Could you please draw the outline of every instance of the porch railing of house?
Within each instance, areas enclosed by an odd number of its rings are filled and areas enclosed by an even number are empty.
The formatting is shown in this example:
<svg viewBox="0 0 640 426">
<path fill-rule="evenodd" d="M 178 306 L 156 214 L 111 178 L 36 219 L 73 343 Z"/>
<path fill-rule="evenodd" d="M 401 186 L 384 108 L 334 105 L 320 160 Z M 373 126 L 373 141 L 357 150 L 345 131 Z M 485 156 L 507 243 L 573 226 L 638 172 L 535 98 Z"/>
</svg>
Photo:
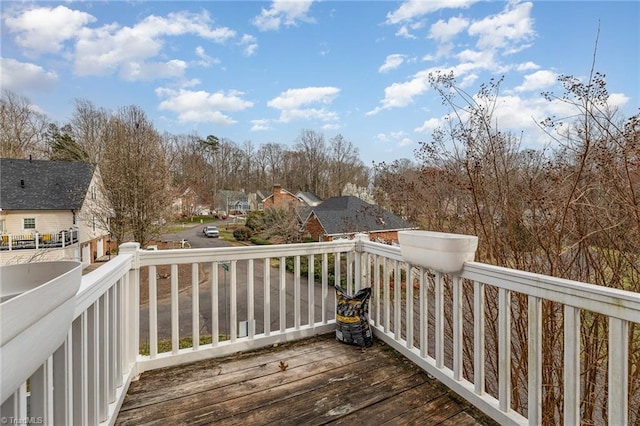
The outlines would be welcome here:
<svg viewBox="0 0 640 426">
<path fill-rule="evenodd" d="M 5 250 L 36 249 L 63 248 L 78 243 L 78 230 L 74 229 L 71 230 L 61 231 L 57 233 L 41 233 L 5 234 L 0 235 L 0 250 Z"/>
<path fill-rule="evenodd" d="M 564 415 L 565 424 L 580 423 L 580 312 L 588 311 L 608 316 L 609 328 L 608 376 L 607 415 L 609 424 L 626 424 L 629 419 L 629 325 L 640 322 L 640 294 L 632 293 L 467 261 L 460 275 L 447 276 L 407 264 L 402 259 L 399 248 L 358 239 L 349 241 L 271 246 L 143 251 L 136 242 L 121 245 L 118 256 L 82 278 L 82 284 L 76 296 L 75 318 L 65 341 L 31 377 L 10 396 L 3 395 L 0 417 L 16 423 L 34 420 L 58 424 L 113 424 L 130 383 L 142 372 L 333 331 L 335 296 L 332 286 L 335 278 L 351 292 L 365 286 L 373 286 L 370 316 L 375 335 L 501 424 L 540 424 L 542 413 L 541 303 L 546 300 L 563 305 L 564 314 Z M 526 380 L 526 408 L 515 410 L 512 398 L 512 341 L 528 338 L 528 376 Z M 511 299 L 516 293 L 527 297 L 528 328 L 526 336 L 514 335 L 511 323 L 514 308 Z M 496 348 L 488 342 L 487 294 L 497 293 L 497 331 Z M 496 392 L 487 391 L 491 375 L 486 366 L 488 357 L 495 353 L 497 358 Z M 160 280 L 169 280 L 169 307 L 165 310 L 158 295 Z M 192 315 L 185 322 L 183 294 L 188 296 Z M 188 283 L 179 282 L 181 267 L 190 270 Z M 140 283 L 149 301 L 141 304 Z M 246 332 L 239 333 L 238 321 L 246 325 Z M 240 307 L 239 297 L 246 298 L 246 309 Z M 224 330 L 223 317 L 233 326 Z M 159 329 L 159 324 L 170 324 L 170 330 Z M 189 324 L 187 337 L 179 331 Z M 139 350 L 147 340 L 148 352 Z M 167 338 L 166 350 L 159 344 Z M 201 333 L 207 327 L 207 341 Z M 466 354 L 465 342 L 472 344 Z"/>
</svg>

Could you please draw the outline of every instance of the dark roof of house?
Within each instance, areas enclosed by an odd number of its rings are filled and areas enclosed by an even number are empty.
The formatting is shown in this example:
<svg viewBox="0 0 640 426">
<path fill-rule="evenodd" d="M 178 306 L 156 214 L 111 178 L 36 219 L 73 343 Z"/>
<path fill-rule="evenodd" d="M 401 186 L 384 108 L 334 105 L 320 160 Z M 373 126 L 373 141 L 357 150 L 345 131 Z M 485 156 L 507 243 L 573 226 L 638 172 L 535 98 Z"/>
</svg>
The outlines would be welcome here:
<svg viewBox="0 0 640 426">
<path fill-rule="evenodd" d="M 391 230 L 410 229 L 414 228 L 408 222 L 392 213 L 376 205 L 370 204 L 354 196 L 344 196 L 340 197 L 333 197 L 326 200 L 319 205 L 313 208 L 313 212 L 320 222 L 324 229 L 326 234 L 331 235 L 358 232 L 370 232 Z"/>
<path fill-rule="evenodd" d="M 89 163 L 39 160 L 31 160 L 0 158 L 0 209 L 5 210 L 77 210 L 81 209 L 95 170 L 95 165 Z"/>
</svg>

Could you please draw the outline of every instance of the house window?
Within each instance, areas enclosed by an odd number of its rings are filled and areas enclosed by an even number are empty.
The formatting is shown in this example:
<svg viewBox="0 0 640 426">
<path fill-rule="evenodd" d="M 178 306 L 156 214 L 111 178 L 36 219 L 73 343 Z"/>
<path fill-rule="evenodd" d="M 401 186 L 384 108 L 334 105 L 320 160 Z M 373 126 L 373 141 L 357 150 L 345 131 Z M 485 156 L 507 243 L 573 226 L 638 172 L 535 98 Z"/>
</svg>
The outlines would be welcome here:
<svg viewBox="0 0 640 426">
<path fill-rule="evenodd" d="M 95 233 L 96 230 L 96 220 L 94 215 L 92 218 L 92 228 Z"/>
<path fill-rule="evenodd" d="M 36 228 L 36 223 L 35 218 L 24 218 L 23 221 L 23 229 L 26 230 L 35 230 Z"/>
<path fill-rule="evenodd" d="M 1 220 L 0 221 L 0 233 L 5 233 L 6 229 L 6 224 L 4 219 L 3 219 Z"/>
</svg>

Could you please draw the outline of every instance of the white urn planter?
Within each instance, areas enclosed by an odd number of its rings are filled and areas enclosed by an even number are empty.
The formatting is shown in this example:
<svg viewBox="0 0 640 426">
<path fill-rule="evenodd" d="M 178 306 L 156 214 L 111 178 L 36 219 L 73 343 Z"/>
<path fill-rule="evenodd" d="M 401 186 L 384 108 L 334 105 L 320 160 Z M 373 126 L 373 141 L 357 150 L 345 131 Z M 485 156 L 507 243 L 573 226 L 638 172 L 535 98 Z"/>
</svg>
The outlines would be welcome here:
<svg viewBox="0 0 640 426">
<path fill-rule="evenodd" d="M 80 286 L 82 275 L 82 263 L 73 261 L 59 261 L 0 266 L 0 378 L 0 401 L 4 402 L 65 340 L 72 321 L 75 308 L 75 296 Z"/>
<path fill-rule="evenodd" d="M 478 243 L 478 236 L 416 230 L 409 231 L 399 231 L 398 235 L 402 257 L 407 263 L 428 268 L 441 273 L 455 273 L 461 271 L 465 262 L 474 260 L 475 253 Z"/>
</svg>

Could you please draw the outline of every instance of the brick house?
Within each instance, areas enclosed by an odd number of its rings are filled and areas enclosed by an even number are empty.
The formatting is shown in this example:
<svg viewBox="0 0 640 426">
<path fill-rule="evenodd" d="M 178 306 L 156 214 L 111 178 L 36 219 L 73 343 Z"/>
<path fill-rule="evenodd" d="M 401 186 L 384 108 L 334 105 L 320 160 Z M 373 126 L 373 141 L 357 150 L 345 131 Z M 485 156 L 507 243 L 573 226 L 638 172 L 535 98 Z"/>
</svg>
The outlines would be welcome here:
<svg viewBox="0 0 640 426">
<path fill-rule="evenodd" d="M 283 209 L 296 208 L 300 206 L 303 202 L 302 200 L 292 193 L 286 190 L 282 189 L 280 185 L 274 185 L 272 194 L 263 200 L 263 208 L 266 209 L 270 208 Z"/>
<path fill-rule="evenodd" d="M 318 241 L 330 241 L 343 238 L 352 238 L 357 233 L 365 233 L 369 235 L 370 240 L 384 242 L 390 244 L 398 241 L 397 232 L 401 230 L 417 229 L 403 219 L 376 205 L 370 204 L 354 196 L 331 197 L 319 205 L 311 209 L 303 224 L 304 234 Z"/>
</svg>

